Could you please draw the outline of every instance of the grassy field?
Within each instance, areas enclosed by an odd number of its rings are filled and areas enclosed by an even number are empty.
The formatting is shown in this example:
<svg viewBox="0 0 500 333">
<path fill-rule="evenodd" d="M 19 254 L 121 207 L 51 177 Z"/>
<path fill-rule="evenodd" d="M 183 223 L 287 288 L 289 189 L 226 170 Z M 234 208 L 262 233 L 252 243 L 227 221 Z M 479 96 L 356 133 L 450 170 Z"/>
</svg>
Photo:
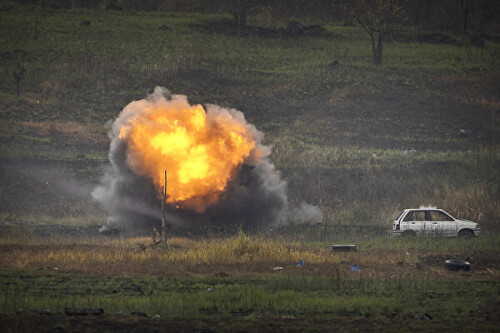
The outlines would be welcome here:
<svg viewBox="0 0 500 333">
<path fill-rule="evenodd" d="M 330 223 L 357 223 L 385 226 L 401 208 L 430 204 L 449 210 L 453 214 L 479 221 L 485 228 L 496 229 L 498 224 L 499 140 L 498 64 L 500 45 L 489 39 L 482 49 L 463 41 L 460 45 L 427 44 L 408 41 L 386 43 L 383 66 L 371 66 L 367 37 L 359 28 L 325 24 L 325 32 L 311 36 L 238 34 L 227 28 L 223 16 L 174 13 L 154 13 L 75 10 L 53 10 L 19 6 L 8 2 L 2 4 L 2 65 L 0 75 L 0 97 L 2 176 L 3 221 L 26 220 L 30 215 L 102 219 L 99 209 L 90 199 L 66 192 L 61 199 L 60 186 L 48 170 L 62 170 L 70 178 L 76 178 L 85 185 L 96 183 L 107 158 L 108 144 L 105 125 L 131 100 L 143 98 L 155 85 L 165 86 L 175 93 L 186 94 L 192 102 L 215 103 L 240 109 L 250 121 L 266 134 L 266 143 L 273 145 L 271 159 L 286 178 L 292 204 L 304 200 L 319 205 Z"/>
<path fill-rule="evenodd" d="M 0 247 L 3 255 L 0 273 L 0 315 L 6 331 L 30 331 L 42 328 L 47 332 L 55 329 L 74 330 L 88 329 L 113 331 L 126 329 L 147 330 L 170 327 L 187 331 L 211 330 L 222 331 L 296 330 L 301 331 L 364 330 L 369 328 L 379 330 L 395 330 L 402 326 L 407 330 L 424 329 L 452 331 L 485 329 L 494 331 L 500 320 L 498 273 L 499 268 L 498 236 L 467 241 L 452 239 L 372 239 L 358 244 L 358 251 L 346 253 L 332 252 L 326 244 L 307 245 L 273 238 L 253 238 L 240 233 L 231 238 L 198 240 L 179 238 L 170 239 L 169 250 L 149 246 L 151 240 L 142 238 L 108 239 L 85 239 L 71 238 L 55 240 L 10 238 L 1 240 Z M 447 271 L 442 264 L 447 258 L 468 259 L 474 268 L 469 272 Z M 67 309 L 103 309 L 101 316 L 66 316 Z M 355 262 L 361 271 L 350 269 Z"/>
<path fill-rule="evenodd" d="M 449 36 L 455 43 L 436 44 L 416 42 L 411 29 L 385 44 L 383 66 L 372 66 L 368 35 L 360 28 L 325 22 L 302 22 L 322 25 L 326 31 L 304 36 L 284 33 L 250 15 L 248 32 L 238 33 L 227 22 L 228 16 L 172 12 L 127 12 L 87 10 L 54 10 L 2 1 L 0 11 L 0 331 L 35 331 L 41 327 L 49 331 L 151 331 L 162 329 L 185 331 L 259 331 L 408 330 L 495 330 L 500 322 L 498 274 L 500 267 L 500 99 L 500 44 L 496 35 L 486 39 L 484 47 L 477 47 L 461 36 Z M 241 110 L 249 121 L 266 134 L 265 143 L 272 146 L 271 159 L 286 181 L 292 205 L 304 200 L 321 208 L 325 222 L 319 225 L 297 224 L 271 230 L 254 230 L 246 233 L 230 230 L 223 236 L 208 227 L 172 237 L 168 251 L 152 248 L 148 237 L 106 238 L 97 234 L 107 215 L 89 195 L 108 164 L 108 124 L 130 101 L 144 98 L 157 84 L 189 97 L 190 103 L 213 103 Z M 404 208 L 435 205 L 455 215 L 479 222 L 484 235 L 469 241 L 435 238 L 407 240 L 389 238 L 387 233 L 395 216 Z M 65 307 L 103 307 L 103 316 L 66 317 Z M 473 268 L 469 273 L 445 271 L 443 261 L 452 258 L 470 260 Z M 358 252 L 340 254 L 330 251 L 332 243 L 357 243 Z M 364 271 L 349 271 L 354 262 Z M 143 312 L 148 318 L 130 313 Z"/>
</svg>

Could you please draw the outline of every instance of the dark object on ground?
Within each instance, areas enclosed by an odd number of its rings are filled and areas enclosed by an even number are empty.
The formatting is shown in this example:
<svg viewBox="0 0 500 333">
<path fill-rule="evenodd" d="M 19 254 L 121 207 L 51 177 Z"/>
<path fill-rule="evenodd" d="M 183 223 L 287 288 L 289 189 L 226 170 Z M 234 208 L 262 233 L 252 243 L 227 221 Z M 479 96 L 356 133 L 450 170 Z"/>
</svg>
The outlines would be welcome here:
<svg viewBox="0 0 500 333">
<path fill-rule="evenodd" d="M 48 309 L 45 309 L 41 310 L 34 310 L 34 312 L 35 312 L 39 315 L 52 315 L 51 311 Z"/>
<path fill-rule="evenodd" d="M 424 320 L 432 320 L 432 316 L 431 316 L 427 313 L 426 313 L 419 319 Z"/>
<path fill-rule="evenodd" d="M 165 31 L 169 30 L 168 26 L 164 25 L 163 25 L 159 27 L 159 30 L 164 31 Z"/>
<path fill-rule="evenodd" d="M 107 236 L 116 236 L 120 234 L 120 231 L 118 229 L 110 228 L 112 229 L 107 229 L 100 231 L 100 234 Z"/>
<path fill-rule="evenodd" d="M 91 22 L 87 20 L 85 20 L 81 22 L 80 25 L 85 26 L 90 26 L 91 24 Z"/>
<path fill-rule="evenodd" d="M 332 251 L 337 252 L 345 252 L 356 251 L 356 245 L 350 245 L 342 244 L 340 245 L 333 245 L 332 247 Z"/>
<path fill-rule="evenodd" d="M 461 260 L 456 260 L 450 259 L 445 261 L 445 268 L 449 269 L 447 270 L 457 271 L 461 270 L 468 271 L 470 270 L 471 266 L 469 262 Z"/>
<path fill-rule="evenodd" d="M 147 318 L 148 317 L 147 314 L 141 312 L 135 311 L 134 311 L 130 313 L 132 314 L 130 315 L 141 317 Z"/>
<path fill-rule="evenodd" d="M 64 312 L 68 315 L 100 315 L 104 313 L 104 310 L 101 308 L 65 308 Z"/>
</svg>

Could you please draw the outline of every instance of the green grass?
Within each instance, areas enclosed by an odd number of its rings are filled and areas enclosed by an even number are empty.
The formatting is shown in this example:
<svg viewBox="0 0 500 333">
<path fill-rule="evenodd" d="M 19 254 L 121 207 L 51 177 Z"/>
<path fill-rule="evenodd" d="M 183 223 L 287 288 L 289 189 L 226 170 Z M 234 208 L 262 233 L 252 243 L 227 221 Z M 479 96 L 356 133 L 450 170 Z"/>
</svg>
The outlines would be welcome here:
<svg viewBox="0 0 500 333">
<path fill-rule="evenodd" d="M 62 313 L 65 307 L 95 308 L 102 307 L 107 314 L 121 313 L 128 314 L 133 311 L 140 311 L 152 316 L 158 314 L 164 317 L 192 317 L 245 315 L 270 316 L 285 315 L 299 317 L 329 318 L 350 316 L 361 317 L 384 317 L 392 313 L 399 316 L 406 314 L 422 315 L 427 312 L 436 320 L 455 318 L 493 302 L 500 291 L 496 283 L 470 280 L 460 281 L 424 281 L 417 279 L 376 280 L 360 277 L 354 280 L 343 280 L 336 277 L 292 276 L 281 275 L 255 278 L 159 278 L 125 278 L 68 274 L 34 271 L 16 271 L 2 270 L 0 277 L 2 284 L 0 295 L 0 313 L 13 313 L 20 309 L 48 309 L 53 313 Z"/>
</svg>

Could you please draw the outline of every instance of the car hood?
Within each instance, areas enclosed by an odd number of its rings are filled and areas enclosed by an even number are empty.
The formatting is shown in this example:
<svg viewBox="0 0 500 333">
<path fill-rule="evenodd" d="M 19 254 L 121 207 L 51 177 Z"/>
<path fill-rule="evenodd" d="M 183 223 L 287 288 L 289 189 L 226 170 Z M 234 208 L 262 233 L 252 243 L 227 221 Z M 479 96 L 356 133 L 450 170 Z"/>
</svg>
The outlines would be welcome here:
<svg viewBox="0 0 500 333">
<path fill-rule="evenodd" d="M 464 219 L 456 219 L 457 225 L 462 227 L 477 228 L 478 224 L 478 223 Z"/>
</svg>

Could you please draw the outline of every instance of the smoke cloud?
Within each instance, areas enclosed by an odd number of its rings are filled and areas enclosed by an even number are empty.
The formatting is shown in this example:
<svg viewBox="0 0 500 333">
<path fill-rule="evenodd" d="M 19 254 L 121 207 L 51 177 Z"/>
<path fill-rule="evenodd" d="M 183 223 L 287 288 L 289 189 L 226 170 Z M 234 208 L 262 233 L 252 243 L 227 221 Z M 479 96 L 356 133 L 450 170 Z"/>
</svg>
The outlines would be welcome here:
<svg viewBox="0 0 500 333">
<path fill-rule="evenodd" d="M 189 104 L 186 95 L 172 95 L 166 88 L 156 87 L 153 93 L 145 99 L 133 102 L 126 106 L 114 122 L 109 133 L 111 141 L 109 155 L 110 165 L 105 172 L 100 184 L 92 192 L 93 198 L 102 204 L 108 214 L 108 222 L 100 230 L 118 229 L 124 231 L 143 229 L 150 230 L 152 226 L 158 226 L 161 220 L 160 203 L 163 168 L 167 169 L 167 221 L 171 229 L 188 229 L 194 226 L 209 226 L 221 229 L 232 226 L 241 226 L 257 228 L 284 224 L 291 214 L 294 220 L 309 221 L 322 219 L 318 208 L 305 204 L 290 210 L 286 193 L 286 182 L 281 179 L 279 172 L 269 160 L 270 148 L 262 143 L 264 135 L 245 120 L 243 113 L 237 110 L 224 108 L 215 105 L 193 106 Z M 199 177 L 200 172 L 208 177 Z M 164 146 L 158 147 L 158 140 Z M 190 113 L 193 118 L 185 118 Z"/>
</svg>

